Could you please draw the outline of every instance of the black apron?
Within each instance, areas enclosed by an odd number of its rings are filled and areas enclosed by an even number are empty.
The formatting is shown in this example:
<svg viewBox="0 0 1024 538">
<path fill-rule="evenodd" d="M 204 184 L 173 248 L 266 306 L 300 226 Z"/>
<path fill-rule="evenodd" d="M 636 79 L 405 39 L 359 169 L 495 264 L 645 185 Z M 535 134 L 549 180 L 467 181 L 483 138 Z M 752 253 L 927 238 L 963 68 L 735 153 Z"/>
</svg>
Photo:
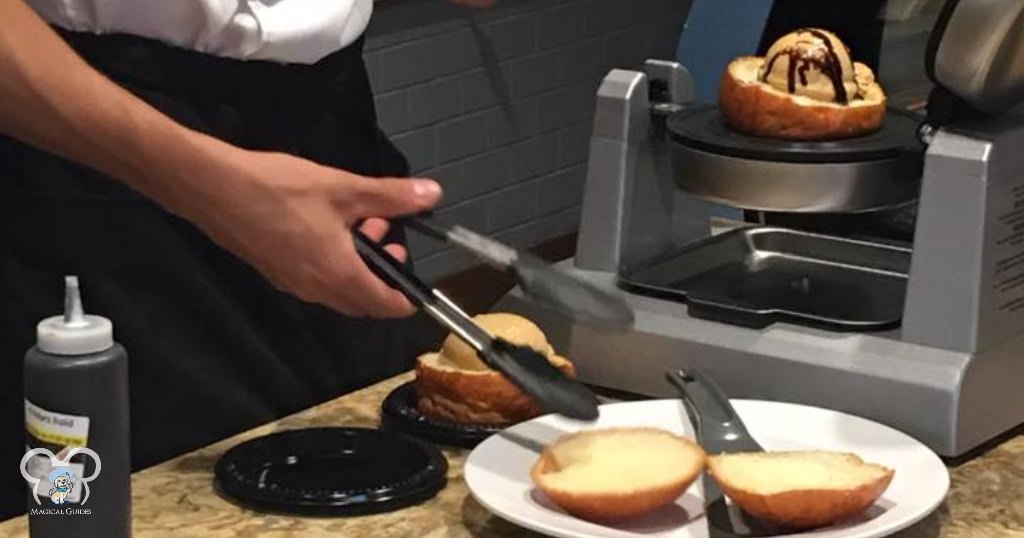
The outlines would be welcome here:
<svg viewBox="0 0 1024 538">
<path fill-rule="evenodd" d="M 25 486 L 17 465 L 24 453 L 23 430 L 22 362 L 25 351 L 34 344 L 36 322 L 61 310 L 63 274 L 79 274 L 87 312 L 107 316 L 115 325 L 115 338 L 126 346 L 130 358 L 133 467 L 141 468 L 342 394 L 412 367 L 411 319 L 383 321 L 346 318 L 277 291 L 244 262 L 209 241 L 195 227 L 103 175 L 5 137 L 0 139 L 0 395 L 0 517 L 25 510 Z M 262 61 L 243 62 L 187 51 L 133 36 L 102 36 L 60 33 L 93 66 L 176 121 L 244 148 L 287 152 L 367 176 L 406 176 L 407 162 L 377 127 L 372 96 L 361 54 L 361 41 L 312 65 L 287 65 Z M 396 229 L 389 240 L 401 241 L 401 231 Z"/>
</svg>

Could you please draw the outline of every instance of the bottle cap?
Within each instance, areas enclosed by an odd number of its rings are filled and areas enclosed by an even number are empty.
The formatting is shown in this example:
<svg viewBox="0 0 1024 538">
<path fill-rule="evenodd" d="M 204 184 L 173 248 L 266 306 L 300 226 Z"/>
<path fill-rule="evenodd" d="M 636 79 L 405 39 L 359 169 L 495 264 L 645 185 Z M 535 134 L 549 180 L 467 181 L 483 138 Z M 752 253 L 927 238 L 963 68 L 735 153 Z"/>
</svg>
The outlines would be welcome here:
<svg viewBox="0 0 1024 538">
<path fill-rule="evenodd" d="M 112 323 L 104 317 L 84 314 L 77 276 L 65 276 L 65 294 L 64 315 L 43 319 L 37 326 L 37 347 L 43 352 L 56 355 L 81 355 L 95 353 L 109 349 L 114 345 Z"/>
</svg>

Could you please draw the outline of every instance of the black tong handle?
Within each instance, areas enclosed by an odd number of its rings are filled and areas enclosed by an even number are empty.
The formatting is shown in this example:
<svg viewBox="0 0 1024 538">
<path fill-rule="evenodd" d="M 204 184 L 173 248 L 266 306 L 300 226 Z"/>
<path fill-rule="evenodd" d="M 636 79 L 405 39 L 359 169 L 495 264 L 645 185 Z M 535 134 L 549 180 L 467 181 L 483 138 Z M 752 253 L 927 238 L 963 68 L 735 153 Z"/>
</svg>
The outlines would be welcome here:
<svg viewBox="0 0 1024 538">
<path fill-rule="evenodd" d="M 401 218 L 400 222 L 419 232 L 438 240 L 443 241 L 447 241 L 447 227 L 432 219 L 432 213 L 423 213 L 416 216 L 412 216 Z"/>
<path fill-rule="evenodd" d="M 436 301 L 433 295 L 433 290 L 406 267 L 402 265 L 378 244 L 368 238 L 361 232 L 353 229 L 352 233 L 357 251 L 364 259 L 370 262 L 371 268 L 381 277 L 393 286 L 401 290 L 412 302 L 421 307 L 434 304 Z"/>
<path fill-rule="evenodd" d="M 456 333 L 480 354 L 482 360 L 490 366 L 490 360 L 486 352 L 493 344 L 493 337 L 477 325 L 470 317 L 447 298 L 424 282 L 406 266 L 402 265 L 377 243 L 371 240 L 358 230 L 352 231 L 357 252 L 370 264 L 372 270 L 387 283 L 401 291 L 415 305 L 422 308 L 437 321 Z"/>
</svg>

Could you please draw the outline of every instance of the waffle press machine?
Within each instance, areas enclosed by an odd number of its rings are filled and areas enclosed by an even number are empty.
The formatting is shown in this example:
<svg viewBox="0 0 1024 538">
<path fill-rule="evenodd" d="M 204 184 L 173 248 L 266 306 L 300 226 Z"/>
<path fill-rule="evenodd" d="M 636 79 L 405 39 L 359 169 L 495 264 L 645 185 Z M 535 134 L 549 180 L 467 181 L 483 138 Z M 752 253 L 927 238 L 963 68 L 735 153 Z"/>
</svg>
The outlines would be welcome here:
<svg viewBox="0 0 1024 538">
<path fill-rule="evenodd" d="M 561 266 L 608 289 L 618 289 L 637 312 L 632 330 L 612 330 L 573 323 L 527 302 L 514 289 L 494 309 L 522 313 L 541 324 L 560 353 L 574 359 L 580 378 L 592 385 L 652 396 L 672 396 L 663 373 L 680 365 L 704 368 L 734 397 L 788 401 L 839 410 L 877 420 L 913 435 L 944 456 L 958 456 L 1024 422 L 1024 113 L 1018 105 L 1024 95 L 1024 0 L 946 2 L 931 35 L 925 62 L 934 86 L 926 117 L 890 109 L 883 129 L 871 135 L 835 143 L 790 143 L 746 137 L 728 129 L 714 107 L 692 104 L 692 82 L 684 67 L 674 62 L 648 60 L 643 71 L 612 70 L 598 90 L 577 254 Z M 865 214 L 912 204 L 917 209 L 912 242 L 858 238 L 752 223 L 721 233 L 711 233 L 711 203 L 749 210 L 804 214 Z"/>
</svg>

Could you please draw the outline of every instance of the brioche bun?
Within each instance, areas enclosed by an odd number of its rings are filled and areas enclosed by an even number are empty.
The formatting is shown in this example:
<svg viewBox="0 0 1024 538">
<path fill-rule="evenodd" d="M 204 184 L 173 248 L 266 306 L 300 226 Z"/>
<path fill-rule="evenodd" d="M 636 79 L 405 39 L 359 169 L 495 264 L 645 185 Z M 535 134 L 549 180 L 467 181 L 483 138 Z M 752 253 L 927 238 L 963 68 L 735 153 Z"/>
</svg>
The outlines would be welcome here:
<svg viewBox="0 0 1024 538">
<path fill-rule="evenodd" d="M 418 357 L 416 367 L 416 380 L 417 408 L 421 414 L 430 418 L 447 422 L 494 425 L 510 424 L 539 416 L 544 411 L 535 401 L 497 371 L 491 370 L 468 370 L 455 367 L 443 360 L 439 353 L 428 353 Z M 575 376 L 575 371 L 571 363 L 563 357 L 552 355 L 548 360 L 570 377 Z"/>
<path fill-rule="evenodd" d="M 719 108 L 730 127 L 743 133 L 770 138 L 811 141 L 843 139 L 868 134 L 879 129 L 884 121 L 887 100 L 869 67 L 858 62 L 854 63 L 858 83 L 861 87 L 862 97 L 843 104 L 818 100 L 805 96 L 785 93 L 757 79 L 765 58 L 748 56 L 735 59 L 728 66 L 720 87 Z"/>
<path fill-rule="evenodd" d="M 859 514 L 874 504 L 892 480 L 895 471 L 880 465 L 866 463 L 854 454 L 820 451 L 783 451 L 759 453 L 738 453 L 708 457 L 708 471 L 724 492 L 736 505 L 755 517 L 790 529 L 807 529 L 829 525 Z"/>
<path fill-rule="evenodd" d="M 650 513 L 675 502 L 695 480 L 704 468 L 706 456 L 700 446 L 688 439 L 661 429 L 637 427 L 633 428 L 609 428 L 579 432 L 564 437 L 545 448 L 531 469 L 531 477 L 534 483 L 552 502 L 574 516 L 591 521 L 608 521 L 636 517 Z"/>
</svg>

